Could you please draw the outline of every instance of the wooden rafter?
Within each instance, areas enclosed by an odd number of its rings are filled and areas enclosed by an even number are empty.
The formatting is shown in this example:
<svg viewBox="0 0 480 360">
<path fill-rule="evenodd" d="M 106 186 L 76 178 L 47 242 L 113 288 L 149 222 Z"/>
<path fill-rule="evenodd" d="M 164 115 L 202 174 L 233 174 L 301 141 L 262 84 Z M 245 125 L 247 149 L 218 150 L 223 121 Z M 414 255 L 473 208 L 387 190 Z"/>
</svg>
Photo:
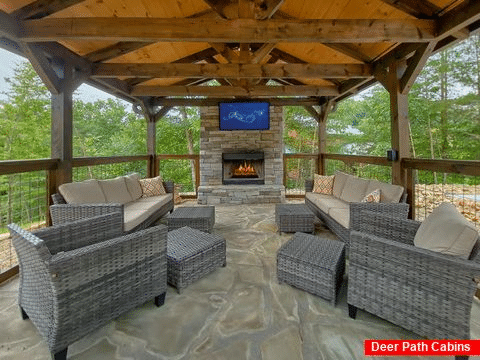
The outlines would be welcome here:
<svg viewBox="0 0 480 360">
<path fill-rule="evenodd" d="M 399 81 L 400 88 L 400 92 L 403 94 L 408 93 L 414 82 L 417 77 L 425 65 L 429 57 L 432 53 L 435 47 L 436 42 L 430 42 L 432 43 L 422 44 L 420 47 L 415 53 L 410 60 L 404 74 Z"/>
<path fill-rule="evenodd" d="M 67 8 L 75 5 L 84 1 L 85 0 L 38 0 L 30 3 L 25 6 L 14 11 L 11 15 L 15 18 L 19 20 L 32 19 L 37 19 L 45 17 L 53 14 Z"/>
<path fill-rule="evenodd" d="M 252 18 L 259 20 L 269 19 L 281 6 L 285 0 L 208 0 L 203 0 L 221 16 L 225 19 Z M 252 14 L 252 16 L 244 17 L 245 9 Z M 239 7 L 239 1 L 244 3 Z"/>
<path fill-rule="evenodd" d="M 34 44 L 25 44 L 22 46 L 24 54 L 25 54 L 35 70 L 46 86 L 51 93 L 57 94 L 62 91 L 62 81 L 56 73 L 53 68 L 51 63 L 45 56 L 42 50 Z"/>
<path fill-rule="evenodd" d="M 434 4 L 426 0 L 419 1 L 417 0 L 380 0 L 410 15 L 420 19 L 430 19 L 435 18 L 438 13 L 441 9 Z"/>
<path fill-rule="evenodd" d="M 480 2 L 476 0 L 465 0 L 458 6 L 441 16 L 438 21 L 438 31 L 439 38 L 436 40 L 440 40 L 451 35 L 453 35 L 467 28 L 467 26 L 480 20 Z"/>
<path fill-rule="evenodd" d="M 227 102 L 232 101 L 232 97 L 204 98 L 176 98 L 160 97 L 154 99 L 154 104 L 158 106 L 205 106 L 216 106 L 220 102 Z M 304 106 L 319 105 L 319 99 L 315 98 L 282 97 L 282 98 L 269 97 L 261 99 L 268 102 L 272 105 L 283 106 Z"/>
<path fill-rule="evenodd" d="M 334 50 L 350 57 L 356 60 L 366 63 L 372 62 L 372 58 L 363 53 L 349 44 L 344 44 L 326 43 L 324 45 Z"/>
<path fill-rule="evenodd" d="M 133 77 L 160 78 L 176 78 L 180 77 L 201 78 L 248 78 L 252 79 L 273 78 L 360 78 L 373 76 L 372 70 L 371 66 L 364 64 L 265 64 L 261 65 L 255 64 L 205 64 L 161 63 L 157 64 L 147 63 L 138 64 L 134 63 L 102 63 L 95 65 L 92 74 L 95 77 L 118 77 L 122 76 Z"/>
<path fill-rule="evenodd" d="M 338 95 L 338 91 L 336 87 L 332 86 L 256 86 L 245 88 L 238 86 L 157 86 L 137 85 L 132 90 L 131 95 L 136 96 L 206 96 L 211 97 L 242 96 L 251 97 L 262 96 L 330 96 Z"/>
<path fill-rule="evenodd" d="M 251 58 L 249 63 L 256 64 L 263 62 L 265 59 L 275 47 L 277 45 L 274 43 L 266 43 L 268 44 L 263 44 L 260 48 L 253 53 Z"/>
<path fill-rule="evenodd" d="M 112 45 L 92 52 L 85 55 L 85 58 L 92 62 L 100 62 L 109 60 L 123 55 L 139 49 L 154 43 L 138 42 L 123 42 L 123 41 Z"/>
<path fill-rule="evenodd" d="M 398 42 L 426 42 L 434 40 L 436 31 L 436 22 L 432 20 L 387 20 L 383 19 L 361 20 L 340 19 L 332 20 L 323 19 L 317 20 L 257 20 L 245 19 L 229 20 L 189 19 L 173 18 L 169 19 L 151 18 L 143 18 L 140 23 L 137 18 L 48 18 L 37 20 L 24 20 L 21 37 L 23 41 L 33 42 L 44 41 L 56 41 L 65 39 L 88 40 L 132 41 L 183 41 L 225 43 L 231 42 L 250 43 L 255 42 L 264 43 L 285 41 L 290 42 L 354 43 L 387 41 Z"/>
</svg>

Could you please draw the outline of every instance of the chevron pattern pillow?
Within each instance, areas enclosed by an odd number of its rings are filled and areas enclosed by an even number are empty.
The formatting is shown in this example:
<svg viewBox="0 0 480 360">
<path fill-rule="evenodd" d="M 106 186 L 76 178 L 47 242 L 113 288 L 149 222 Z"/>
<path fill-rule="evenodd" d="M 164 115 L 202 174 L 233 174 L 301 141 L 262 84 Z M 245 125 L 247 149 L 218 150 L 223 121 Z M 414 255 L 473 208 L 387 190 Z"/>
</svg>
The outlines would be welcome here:
<svg viewBox="0 0 480 360">
<path fill-rule="evenodd" d="M 314 174 L 314 178 L 313 191 L 314 193 L 327 194 L 332 194 L 333 192 L 334 175 L 330 176 L 323 176 L 316 174 Z"/>
<path fill-rule="evenodd" d="M 381 191 L 380 189 L 377 189 L 368 194 L 363 198 L 361 202 L 376 203 L 380 203 Z"/>
<path fill-rule="evenodd" d="M 163 185 L 163 181 L 160 175 L 159 177 L 143 179 L 140 180 L 140 184 L 142 189 L 142 197 L 148 197 L 152 196 L 165 195 L 166 191 Z"/>
</svg>

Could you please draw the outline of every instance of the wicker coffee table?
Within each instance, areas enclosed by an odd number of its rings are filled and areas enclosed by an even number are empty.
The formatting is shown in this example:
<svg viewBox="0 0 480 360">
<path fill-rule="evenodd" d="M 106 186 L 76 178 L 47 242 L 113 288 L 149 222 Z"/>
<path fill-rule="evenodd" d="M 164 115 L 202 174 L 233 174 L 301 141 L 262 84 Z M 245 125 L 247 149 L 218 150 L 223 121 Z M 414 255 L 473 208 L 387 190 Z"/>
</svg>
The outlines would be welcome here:
<svg viewBox="0 0 480 360">
<path fill-rule="evenodd" d="M 282 246 L 277 254 L 277 276 L 279 283 L 285 282 L 286 283 L 330 301 L 334 306 L 336 302 L 336 295 L 344 274 L 345 264 L 345 251 L 343 242 L 328 239 L 298 232 L 294 234 L 293 238 Z"/>
<path fill-rule="evenodd" d="M 188 227 L 184 227 L 167 233 L 167 280 L 169 284 L 177 288 L 179 294 L 182 289 L 213 271 L 219 267 L 226 266 L 226 242 L 221 236 L 210 234 L 194 229 Z"/>
<path fill-rule="evenodd" d="M 279 232 L 308 232 L 313 233 L 315 229 L 314 224 L 314 215 L 312 211 L 304 204 L 277 204 L 275 210 L 275 215 L 276 223 L 279 229 Z"/>
<path fill-rule="evenodd" d="M 167 215 L 168 229 L 170 231 L 181 228 L 185 226 L 196 229 L 206 232 L 211 233 L 215 222 L 215 206 L 199 206 L 197 207 L 179 207 L 175 209 L 172 213 Z"/>
</svg>

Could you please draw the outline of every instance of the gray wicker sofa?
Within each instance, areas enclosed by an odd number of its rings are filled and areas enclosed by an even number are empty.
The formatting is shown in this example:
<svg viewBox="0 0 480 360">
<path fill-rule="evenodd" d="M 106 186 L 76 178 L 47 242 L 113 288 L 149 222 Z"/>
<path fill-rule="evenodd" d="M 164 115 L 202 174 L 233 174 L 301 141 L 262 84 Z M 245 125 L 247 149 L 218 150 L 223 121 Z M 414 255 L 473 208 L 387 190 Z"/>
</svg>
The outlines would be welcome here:
<svg viewBox="0 0 480 360">
<path fill-rule="evenodd" d="M 56 225 L 91 217 L 116 212 L 121 212 L 123 219 L 123 229 L 125 233 L 130 233 L 147 228 L 169 212 L 173 212 L 174 206 L 173 198 L 174 182 L 162 182 L 166 191 L 166 195 L 142 197 L 142 190 L 139 177 L 136 173 L 107 180 L 97 180 L 93 179 L 75 183 L 62 184 L 59 188 L 59 193 L 52 195 L 53 204 L 50 208 L 52 223 Z"/>
<path fill-rule="evenodd" d="M 409 206 L 406 202 L 406 193 L 401 186 L 384 183 L 376 180 L 369 180 L 363 179 L 338 171 L 337 171 L 334 178 L 332 194 L 321 194 L 312 192 L 313 188 L 313 180 L 306 180 L 305 185 L 306 194 L 305 197 L 305 204 L 311 209 L 313 213 L 325 223 L 327 227 L 335 233 L 345 244 L 347 248 L 349 247 L 351 230 L 359 220 L 360 211 L 365 210 L 372 211 L 395 217 L 406 219 L 408 215 Z M 360 202 L 364 197 L 376 189 L 380 189 L 380 202 L 376 203 L 368 202 Z"/>
</svg>

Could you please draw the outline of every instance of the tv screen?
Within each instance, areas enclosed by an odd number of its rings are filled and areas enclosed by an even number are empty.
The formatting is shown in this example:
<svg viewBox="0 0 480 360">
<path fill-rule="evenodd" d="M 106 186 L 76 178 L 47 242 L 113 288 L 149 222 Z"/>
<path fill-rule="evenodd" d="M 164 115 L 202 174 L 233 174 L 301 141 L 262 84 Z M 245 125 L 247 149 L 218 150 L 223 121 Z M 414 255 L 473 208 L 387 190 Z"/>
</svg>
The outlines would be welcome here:
<svg viewBox="0 0 480 360">
<path fill-rule="evenodd" d="M 219 106 L 220 126 L 220 130 L 269 130 L 269 103 L 265 102 L 239 102 L 237 103 L 220 103 Z"/>
</svg>

